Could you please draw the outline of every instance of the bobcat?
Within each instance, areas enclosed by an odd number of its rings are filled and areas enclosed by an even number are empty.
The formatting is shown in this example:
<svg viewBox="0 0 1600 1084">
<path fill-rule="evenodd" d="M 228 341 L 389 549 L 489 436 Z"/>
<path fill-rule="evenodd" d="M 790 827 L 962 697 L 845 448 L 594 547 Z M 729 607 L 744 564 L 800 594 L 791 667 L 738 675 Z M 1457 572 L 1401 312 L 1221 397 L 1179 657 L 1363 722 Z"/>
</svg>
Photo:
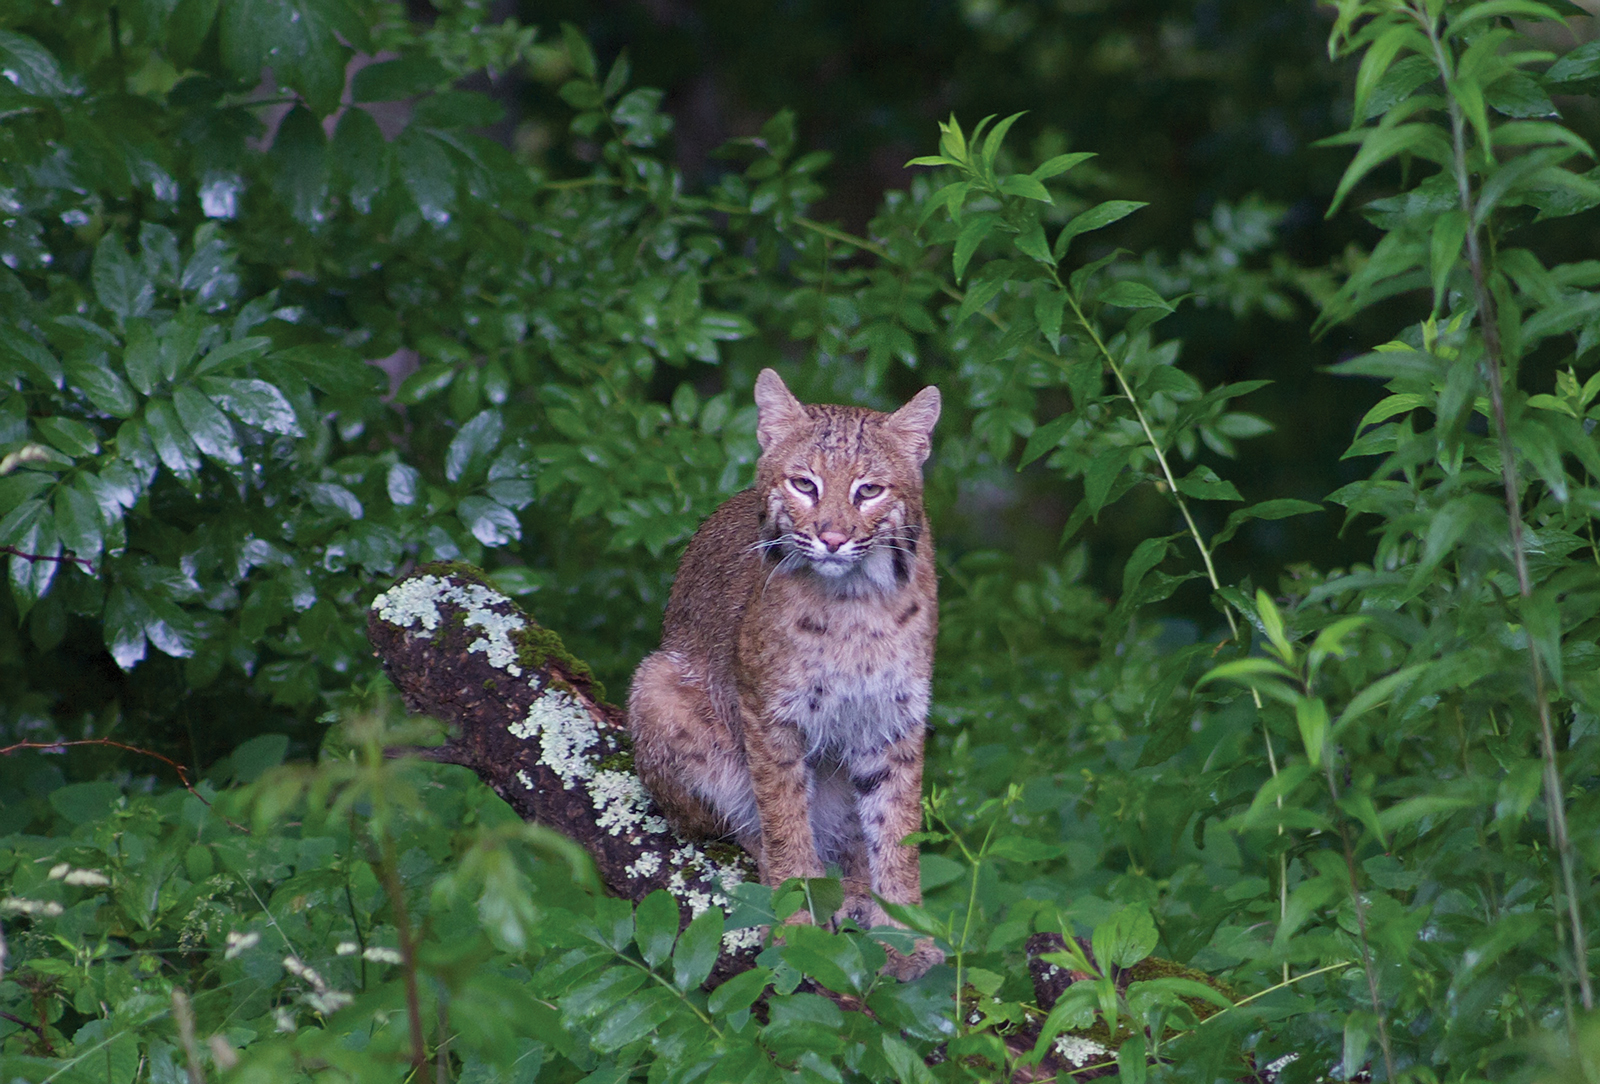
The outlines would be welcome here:
<svg viewBox="0 0 1600 1084">
<path fill-rule="evenodd" d="M 921 469 L 940 410 L 939 391 L 929 386 L 891 415 L 859 407 L 800 404 L 773 369 L 765 369 L 755 384 L 760 455 L 755 486 L 729 499 L 700 527 L 687 548 L 666 609 L 662 648 L 645 659 L 634 677 L 628 710 L 638 772 L 678 832 L 694 837 L 732 836 L 755 857 L 763 884 L 825 875 L 824 862 L 839 863 L 846 893 L 845 912 L 864 927 L 892 923 L 871 893 L 894 903 L 920 903 L 918 851 L 900 840 L 920 827 L 921 771 L 936 627 L 936 589 L 932 542 L 922 504 Z M 905 956 L 892 950 L 885 972 L 905 980 L 919 976 L 943 957 L 929 939 Z"/>
</svg>

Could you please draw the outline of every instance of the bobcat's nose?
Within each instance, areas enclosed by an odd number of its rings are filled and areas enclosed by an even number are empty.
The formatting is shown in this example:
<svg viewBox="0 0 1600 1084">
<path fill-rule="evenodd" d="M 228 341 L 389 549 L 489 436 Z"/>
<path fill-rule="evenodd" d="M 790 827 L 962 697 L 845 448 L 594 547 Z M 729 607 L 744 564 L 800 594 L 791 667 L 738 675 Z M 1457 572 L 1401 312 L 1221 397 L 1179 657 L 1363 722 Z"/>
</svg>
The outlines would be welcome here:
<svg viewBox="0 0 1600 1084">
<path fill-rule="evenodd" d="M 823 543 L 830 553 L 838 551 L 849 539 L 849 535 L 836 531 L 822 531 L 817 536 L 819 541 Z"/>
</svg>

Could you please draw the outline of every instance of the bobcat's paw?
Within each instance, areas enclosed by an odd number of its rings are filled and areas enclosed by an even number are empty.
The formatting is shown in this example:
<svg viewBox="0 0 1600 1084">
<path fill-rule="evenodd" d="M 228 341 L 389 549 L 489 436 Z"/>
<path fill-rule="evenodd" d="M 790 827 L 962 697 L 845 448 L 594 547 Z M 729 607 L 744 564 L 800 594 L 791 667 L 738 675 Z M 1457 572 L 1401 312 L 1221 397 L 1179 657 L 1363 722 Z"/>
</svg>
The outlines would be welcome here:
<svg viewBox="0 0 1600 1084">
<path fill-rule="evenodd" d="M 944 961 L 944 953 L 938 949 L 931 938 L 918 939 L 911 955 L 903 954 L 891 947 L 884 946 L 889 958 L 880 972 L 904 982 L 919 978 L 936 965 Z"/>
</svg>

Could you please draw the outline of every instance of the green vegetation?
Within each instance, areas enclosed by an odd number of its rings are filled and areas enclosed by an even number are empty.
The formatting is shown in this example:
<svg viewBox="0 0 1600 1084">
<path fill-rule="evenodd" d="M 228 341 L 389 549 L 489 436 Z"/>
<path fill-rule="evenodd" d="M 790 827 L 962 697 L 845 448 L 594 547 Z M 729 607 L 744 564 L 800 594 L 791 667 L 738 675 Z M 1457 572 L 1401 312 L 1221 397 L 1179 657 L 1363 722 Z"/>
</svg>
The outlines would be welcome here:
<svg viewBox="0 0 1600 1084">
<path fill-rule="evenodd" d="M 369 0 L 17 0 L 0 13 L 0 527 L 8 580 L 0 611 L 0 911 L 8 952 L 0 985 L 0 1077 L 7 1081 L 386 1080 L 1002 1080 L 1048 1053 L 1144 1079 L 1235 1080 L 1274 1064 L 1286 1081 L 1594 1079 L 1600 1046 L 1590 970 L 1600 852 L 1600 266 L 1572 238 L 1592 235 L 1600 178 L 1579 124 L 1600 84 L 1600 43 L 1573 44 L 1579 9 L 1524 0 L 1340 0 L 1327 25 L 1352 89 L 1306 116 L 1352 118 L 1323 153 L 1348 156 L 1327 211 L 1365 244 L 1326 268 L 1295 269 L 1259 200 L 1217 208 L 1186 255 L 1118 251 L 1147 194 L 1025 117 L 952 117 L 861 231 L 822 220 L 824 154 L 807 149 L 788 110 L 723 148 L 722 171 L 690 184 L 671 160 L 662 97 L 572 27 L 550 37 L 452 5 L 426 26 Z M 552 631 L 522 648 L 621 687 L 655 639 L 675 558 L 701 518 L 751 478 L 754 373 L 771 363 L 803 398 L 889 406 L 936 382 L 947 404 L 927 482 L 941 553 L 942 609 L 921 907 L 901 917 L 945 942 L 950 962 L 911 985 L 879 980 L 879 937 L 801 927 L 727 984 L 701 991 L 726 936 L 826 899 L 745 885 L 682 928 L 674 899 L 608 900 L 572 843 L 516 818 L 463 769 L 382 757 L 437 735 L 401 716 L 364 638 L 366 604 L 419 562 L 475 563 Z M 1321 331 L 1354 337 L 1337 371 L 1377 397 L 1346 452 L 1310 476 L 1345 475 L 1323 505 L 1297 489 L 1245 503 L 1235 482 L 1270 439 L 1253 379 L 1209 383 L 1179 364 L 1187 313 L 1289 313 L 1292 296 L 1317 299 Z M 559 91 L 560 143 L 540 151 L 485 138 L 502 107 L 462 81 L 523 65 Z M 1339 567 L 1250 565 L 1246 534 L 1286 523 L 1370 547 Z M 1086 974 L 1046 1013 L 1022 968 L 1024 941 L 1039 931 L 1069 935 L 1051 962 Z M 1051 555 L 983 532 L 986 503 L 1021 495 L 1022 514 L 1065 529 Z"/>
</svg>

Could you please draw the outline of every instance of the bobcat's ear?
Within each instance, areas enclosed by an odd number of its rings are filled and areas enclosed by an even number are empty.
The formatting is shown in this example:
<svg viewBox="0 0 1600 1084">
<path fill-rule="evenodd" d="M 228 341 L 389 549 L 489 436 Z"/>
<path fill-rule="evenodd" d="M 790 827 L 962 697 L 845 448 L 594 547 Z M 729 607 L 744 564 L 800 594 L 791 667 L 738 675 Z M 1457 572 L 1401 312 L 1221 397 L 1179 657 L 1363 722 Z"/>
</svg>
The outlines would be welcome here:
<svg viewBox="0 0 1600 1084">
<path fill-rule="evenodd" d="M 889 416 L 889 425 L 906 440 L 918 464 L 924 463 L 931 451 L 931 433 L 940 415 L 942 398 L 936 386 L 927 386 L 906 404 Z"/>
<path fill-rule="evenodd" d="M 770 368 L 765 368 L 758 375 L 753 396 L 758 410 L 758 443 L 764 453 L 788 432 L 808 418 L 804 406 L 789 390 L 777 372 Z"/>
</svg>

